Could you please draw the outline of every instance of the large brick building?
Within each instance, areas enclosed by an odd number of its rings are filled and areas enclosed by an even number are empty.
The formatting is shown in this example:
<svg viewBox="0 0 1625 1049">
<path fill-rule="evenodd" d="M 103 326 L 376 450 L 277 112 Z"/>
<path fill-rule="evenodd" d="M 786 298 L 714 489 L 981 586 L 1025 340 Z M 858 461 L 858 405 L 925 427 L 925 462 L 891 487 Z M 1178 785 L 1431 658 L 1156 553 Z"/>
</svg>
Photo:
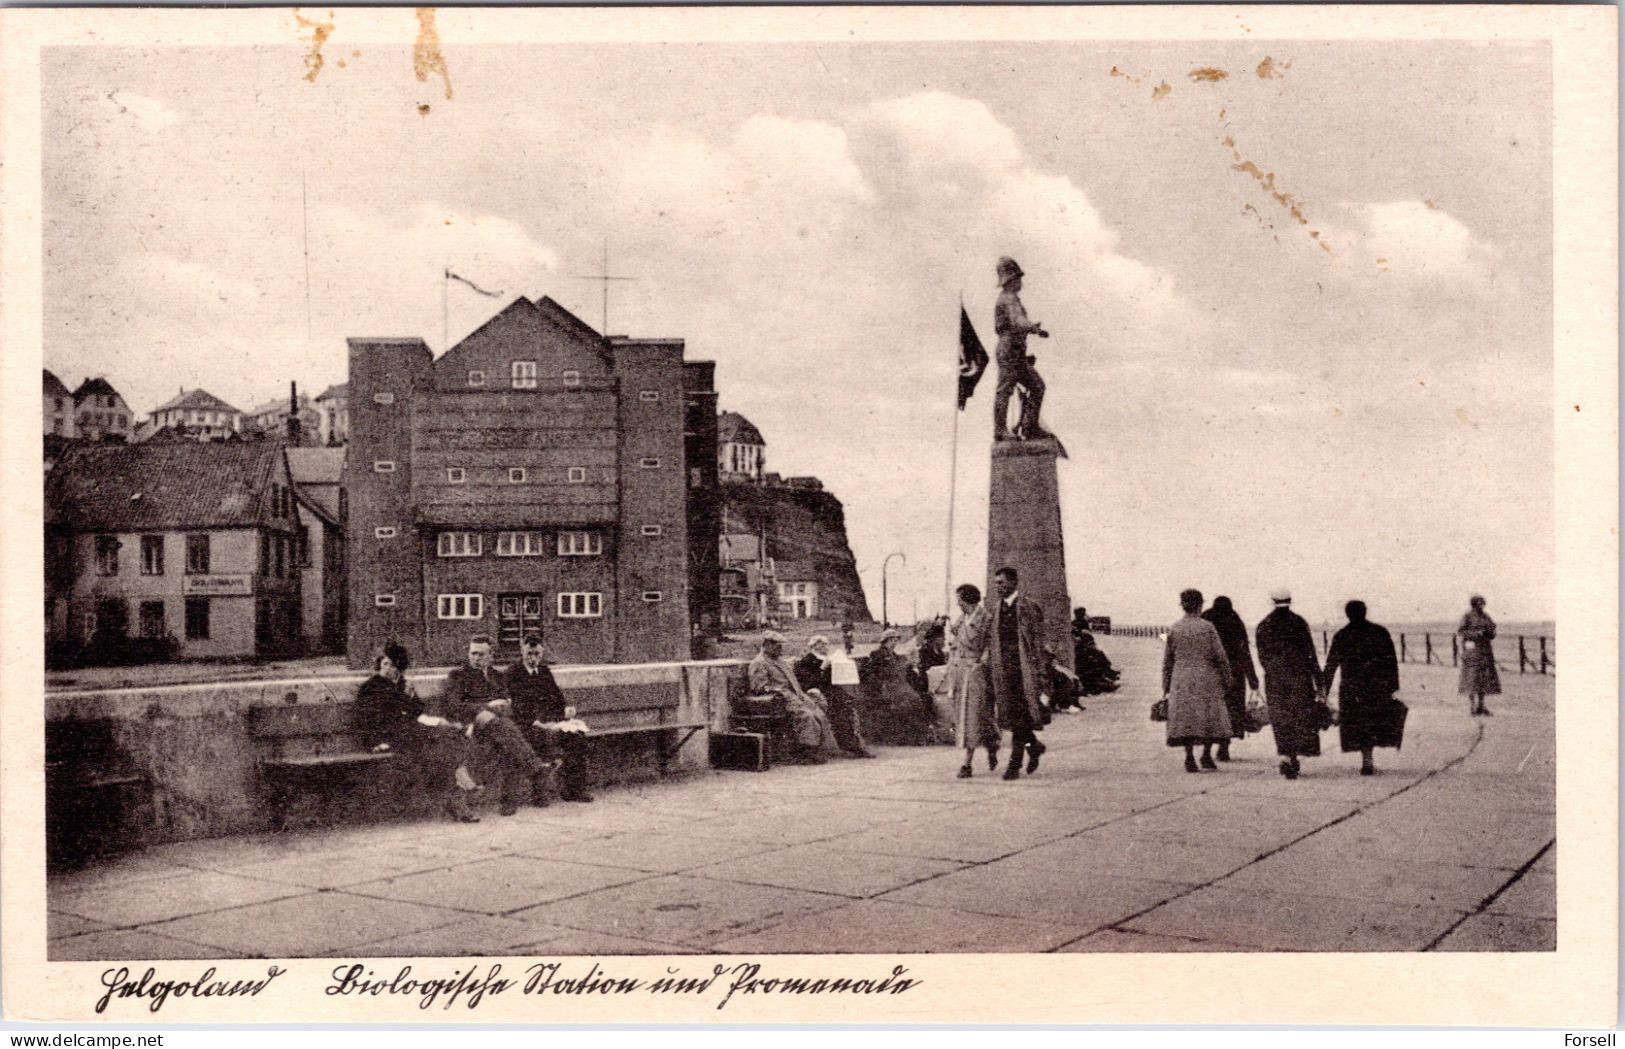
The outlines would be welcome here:
<svg viewBox="0 0 1625 1049">
<path fill-rule="evenodd" d="M 709 362 L 684 362 L 682 339 L 605 338 L 551 300 L 518 299 L 437 360 L 419 338 L 351 338 L 349 345 L 347 482 L 349 566 L 348 655 L 353 666 L 365 665 L 378 644 L 393 637 L 410 646 L 416 659 L 445 664 L 461 659 L 468 635 L 482 631 L 497 638 L 499 657 L 512 658 L 524 633 L 542 632 L 559 659 L 571 663 L 644 662 L 687 657 L 690 637 L 690 491 L 716 498 L 715 445 L 689 411 L 713 403 Z M 702 522 L 692 540 L 714 550 L 717 538 Z"/>
</svg>

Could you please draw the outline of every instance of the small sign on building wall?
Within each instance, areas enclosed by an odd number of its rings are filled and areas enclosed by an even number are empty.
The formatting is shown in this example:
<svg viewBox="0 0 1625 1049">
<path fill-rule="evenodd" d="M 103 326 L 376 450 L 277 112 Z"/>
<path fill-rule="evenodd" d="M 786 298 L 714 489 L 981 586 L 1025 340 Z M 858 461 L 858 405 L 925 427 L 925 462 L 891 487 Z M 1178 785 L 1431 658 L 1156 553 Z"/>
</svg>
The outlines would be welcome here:
<svg viewBox="0 0 1625 1049">
<path fill-rule="evenodd" d="M 219 575 L 188 575 L 183 577 L 183 594 L 191 596 L 252 596 L 252 576 L 247 574 Z"/>
</svg>

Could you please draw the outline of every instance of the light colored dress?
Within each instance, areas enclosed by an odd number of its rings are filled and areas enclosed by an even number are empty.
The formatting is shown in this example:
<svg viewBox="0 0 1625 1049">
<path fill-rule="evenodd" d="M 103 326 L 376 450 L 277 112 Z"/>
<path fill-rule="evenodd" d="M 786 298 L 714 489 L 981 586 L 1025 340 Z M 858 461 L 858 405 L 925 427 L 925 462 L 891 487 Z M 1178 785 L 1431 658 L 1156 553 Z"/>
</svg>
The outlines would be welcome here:
<svg viewBox="0 0 1625 1049">
<path fill-rule="evenodd" d="M 1492 644 L 1497 631 L 1493 619 L 1481 611 L 1469 610 L 1464 616 L 1458 628 L 1462 645 L 1458 693 L 1465 694 L 1496 695 L 1502 692 Z"/>
<path fill-rule="evenodd" d="M 1225 742 L 1231 737 L 1231 725 L 1224 698 L 1231 680 L 1231 670 L 1218 633 L 1212 624 L 1196 615 L 1188 615 L 1170 628 L 1165 649 L 1163 684 L 1168 699 L 1167 743 L 1176 747 L 1194 743 Z"/>
<path fill-rule="evenodd" d="M 949 626 L 947 634 L 948 644 L 947 684 L 951 707 L 955 712 L 955 744 L 963 749 L 1000 746 L 1001 736 L 995 716 L 987 669 L 987 651 L 992 618 L 984 605 L 979 605 L 967 615 L 962 615 Z"/>
</svg>

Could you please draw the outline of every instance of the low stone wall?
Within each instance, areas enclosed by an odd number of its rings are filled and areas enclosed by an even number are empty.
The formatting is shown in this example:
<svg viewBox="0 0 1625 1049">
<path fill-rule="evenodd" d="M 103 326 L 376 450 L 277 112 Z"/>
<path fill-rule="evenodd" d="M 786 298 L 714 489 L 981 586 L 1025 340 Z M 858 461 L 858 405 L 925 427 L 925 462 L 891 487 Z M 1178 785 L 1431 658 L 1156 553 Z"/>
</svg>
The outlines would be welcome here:
<svg viewBox="0 0 1625 1049">
<path fill-rule="evenodd" d="M 145 788 L 119 791 L 118 838 L 132 846 L 263 831 L 273 824 L 258 770 L 261 745 L 249 735 L 247 710 L 258 705 L 349 704 L 364 676 L 257 681 L 49 693 L 45 699 L 49 733 L 82 733 L 110 741 L 110 757 L 119 767 L 145 777 Z M 555 668 L 555 676 L 567 696 L 574 690 L 669 683 L 679 698 L 674 721 L 704 721 L 715 730 L 727 723 L 729 680 L 742 678 L 746 668 L 736 661 L 720 660 L 706 662 L 566 667 Z M 397 796 L 400 777 L 382 769 L 358 769 L 340 798 L 320 798 L 323 819 L 337 822 L 391 817 L 402 812 L 431 810 L 441 799 Z M 600 784 L 658 776 L 656 736 L 636 734 L 593 741 L 593 781 Z M 702 728 L 669 760 L 673 773 L 708 768 L 708 730 Z M 411 684 L 424 699 L 437 695 L 446 678 L 443 670 L 408 675 Z"/>
</svg>

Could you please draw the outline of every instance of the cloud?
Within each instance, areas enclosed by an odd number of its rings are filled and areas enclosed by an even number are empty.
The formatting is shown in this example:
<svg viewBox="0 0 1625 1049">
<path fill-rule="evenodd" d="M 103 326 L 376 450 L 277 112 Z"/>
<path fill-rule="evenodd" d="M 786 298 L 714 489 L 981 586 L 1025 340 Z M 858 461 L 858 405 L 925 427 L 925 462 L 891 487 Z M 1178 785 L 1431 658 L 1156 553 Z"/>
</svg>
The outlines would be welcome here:
<svg viewBox="0 0 1625 1049">
<path fill-rule="evenodd" d="M 1353 218 L 1348 227 L 1328 229 L 1324 236 L 1338 250 L 1354 258 L 1360 266 L 1390 275 L 1418 277 L 1431 281 L 1457 281 L 1479 283 L 1488 280 L 1500 253 L 1494 246 L 1479 239 L 1463 221 L 1427 200 L 1397 200 L 1386 202 L 1342 205 L 1344 212 Z"/>
</svg>

